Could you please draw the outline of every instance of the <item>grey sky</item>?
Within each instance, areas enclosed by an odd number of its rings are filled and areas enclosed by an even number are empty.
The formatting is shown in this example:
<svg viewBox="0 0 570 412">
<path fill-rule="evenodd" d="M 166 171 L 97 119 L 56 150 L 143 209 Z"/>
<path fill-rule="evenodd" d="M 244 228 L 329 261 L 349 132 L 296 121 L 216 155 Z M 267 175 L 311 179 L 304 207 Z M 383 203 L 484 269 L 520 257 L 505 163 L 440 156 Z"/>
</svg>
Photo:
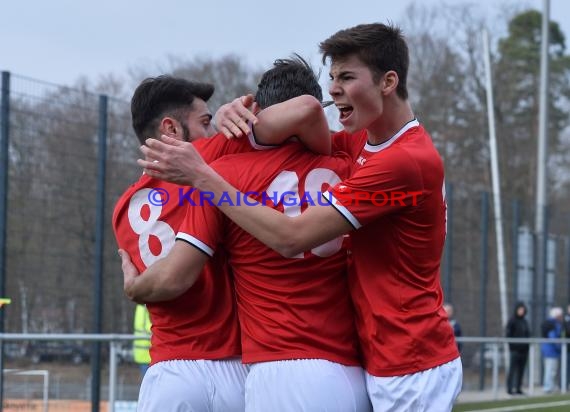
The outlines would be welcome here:
<svg viewBox="0 0 570 412">
<path fill-rule="evenodd" d="M 350 0 L 346 1 L 290 0 L 279 2 L 255 0 L 160 0 L 100 0 L 96 1 L 54 0 L 48 2 L 37 0 L 6 0 L 0 6 L 0 70 L 8 70 L 14 73 L 60 84 L 71 84 L 82 74 L 94 80 L 101 75 L 111 73 L 125 75 L 129 67 L 147 64 L 154 68 L 169 55 L 184 57 L 203 55 L 220 56 L 231 52 L 245 57 L 250 64 L 266 67 L 277 57 L 284 57 L 295 51 L 314 61 L 318 59 L 318 43 L 338 30 L 361 23 L 375 21 L 400 23 L 406 8 L 414 0 Z M 570 38 L 570 2 L 566 0 L 551 0 L 551 18 L 561 24 L 566 36 Z M 475 3 L 491 16 L 505 0 L 479 0 Z M 543 0 L 523 0 L 526 5 L 542 10 Z M 441 0 L 422 0 L 421 4 L 439 7 Z M 462 3 L 468 0 L 455 0 Z"/>
</svg>

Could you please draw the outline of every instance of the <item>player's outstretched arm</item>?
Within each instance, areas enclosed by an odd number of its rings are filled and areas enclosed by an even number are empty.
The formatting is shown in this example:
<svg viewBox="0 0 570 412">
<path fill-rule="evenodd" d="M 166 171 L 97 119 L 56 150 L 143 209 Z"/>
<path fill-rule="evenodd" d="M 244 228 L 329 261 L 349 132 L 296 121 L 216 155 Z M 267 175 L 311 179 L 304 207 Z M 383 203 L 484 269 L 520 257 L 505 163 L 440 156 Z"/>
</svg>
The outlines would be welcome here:
<svg viewBox="0 0 570 412">
<path fill-rule="evenodd" d="M 195 282 L 208 258 L 205 254 L 184 242 L 177 241 L 167 256 L 152 265 L 139 275 L 137 269 L 132 263 L 127 252 L 123 250 L 118 250 L 122 260 L 122 268 L 124 276 L 124 292 L 128 298 L 138 303 L 156 302 L 170 300 L 179 296 L 189 289 Z"/>
<path fill-rule="evenodd" d="M 193 146 L 164 136 L 162 142 L 152 139 L 147 141 L 147 145 L 141 148 L 147 159 L 157 159 L 157 163 L 152 161 L 139 159 L 138 164 L 143 167 L 149 176 L 195 187 L 200 190 L 213 193 L 212 203 L 217 205 L 220 210 L 245 230 L 265 244 L 279 253 L 289 257 L 308 250 L 348 232 L 353 229 L 346 219 L 331 206 L 312 206 L 298 217 L 290 217 L 263 205 L 247 206 L 257 203 L 253 200 L 244 203 L 244 195 L 227 182 L 205 163 Z M 218 202 L 223 197 L 232 201 Z"/>
<path fill-rule="evenodd" d="M 327 155 L 331 153 L 331 139 L 328 124 L 320 102 L 314 96 L 304 95 L 267 107 L 255 116 L 252 112 L 254 108 L 253 95 L 247 95 L 236 99 L 220 108 L 215 116 L 217 127 L 228 137 L 241 137 L 251 132 L 248 121 L 253 123 L 255 139 L 259 143 L 265 145 L 279 145 L 291 137 L 295 136 L 308 148 L 316 153 Z"/>
</svg>

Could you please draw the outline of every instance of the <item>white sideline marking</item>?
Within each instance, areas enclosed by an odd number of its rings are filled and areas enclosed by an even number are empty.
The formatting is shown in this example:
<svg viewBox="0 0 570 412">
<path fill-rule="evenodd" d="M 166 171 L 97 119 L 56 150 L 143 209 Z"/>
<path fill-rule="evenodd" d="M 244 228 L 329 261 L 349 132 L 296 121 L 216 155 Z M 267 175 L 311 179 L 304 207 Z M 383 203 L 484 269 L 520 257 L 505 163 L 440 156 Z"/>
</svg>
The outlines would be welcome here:
<svg viewBox="0 0 570 412">
<path fill-rule="evenodd" d="M 533 409 L 540 409 L 546 407 L 552 407 L 559 406 L 570 405 L 570 400 L 566 401 L 561 401 L 541 403 L 522 405 L 517 405 L 506 407 L 502 407 L 489 409 L 471 410 L 467 412 L 502 412 L 519 411 L 523 411 Z"/>
</svg>

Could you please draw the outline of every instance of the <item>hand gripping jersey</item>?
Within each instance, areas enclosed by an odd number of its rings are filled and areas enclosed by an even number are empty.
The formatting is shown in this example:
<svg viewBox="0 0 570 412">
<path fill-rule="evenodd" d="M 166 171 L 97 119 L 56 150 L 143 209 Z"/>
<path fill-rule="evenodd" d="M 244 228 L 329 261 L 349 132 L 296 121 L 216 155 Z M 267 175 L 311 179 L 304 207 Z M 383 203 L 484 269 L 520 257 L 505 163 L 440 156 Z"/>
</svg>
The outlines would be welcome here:
<svg viewBox="0 0 570 412">
<path fill-rule="evenodd" d="M 323 196 L 358 230 L 351 232 L 350 287 L 357 314 L 357 327 L 363 352 L 365 367 L 370 374 L 377 376 L 395 376 L 418 372 L 449 362 L 459 356 L 450 326 L 442 306 L 443 296 L 440 280 L 440 263 L 445 239 L 446 213 L 443 164 L 427 132 L 414 119 L 388 141 L 376 146 L 367 144 L 358 159 L 358 168 L 350 178 L 338 184 Z"/>
<path fill-rule="evenodd" d="M 206 201 L 207 193 L 194 193 L 194 202 L 204 206 L 187 208 L 188 214 L 176 238 L 186 241 L 211 256 L 221 248 L 227 248 L 231 266 L 234 272 L 236 295 L 242 333 L 242 358 L 245 363 L 295 359 L 323 359 L 347 365 L 359 365 L 352 304 L 350 300 L 346 275 L 346 254 L 342 247 L 342 237 L 291 258 L 285 258 L 267 247 L 226 218 L 217 208 Z M 279 149 L 262 153 L 250 153 L 225 157 L 212 164 L 216 171 L 235 187 L 258 202 L 274 208 L 291 216 L 297 215 L 309 205 L 317 203 L 323 190 L 349 176 L 353 161 L 345 155 L 339 157 L 317 156 L 309 152 L 297 143 L 291 143 Z M 252 199 L 239 196 L 238 201 L 252 204 Z"/>
<path fill-rule="evenodd" d="M 167 360 L 220 359 L 240 355 L 239 332 L 233 286 L 225 255 L 222 251 L 208 262 L 195 284 L 186 292 L 174 300 L 147 304 L 152 324 L 151 348 L 151 364 Z M 127 251 L 140 273 L 157 260 L 166 256 L 174 243 L 176 233 L 186 214 L 184 195 L 191 189 L 142 175 L 138 181 L 125 191 L 116 204 L 113 216 L 113 227 L 119 247 Z M 211 161 L 226 154 L 252 150 L 247 139 L 226 139 L 221 133 L 211 138 L 196 140 L 193 144 L 206 161 Z"/>
</svg>

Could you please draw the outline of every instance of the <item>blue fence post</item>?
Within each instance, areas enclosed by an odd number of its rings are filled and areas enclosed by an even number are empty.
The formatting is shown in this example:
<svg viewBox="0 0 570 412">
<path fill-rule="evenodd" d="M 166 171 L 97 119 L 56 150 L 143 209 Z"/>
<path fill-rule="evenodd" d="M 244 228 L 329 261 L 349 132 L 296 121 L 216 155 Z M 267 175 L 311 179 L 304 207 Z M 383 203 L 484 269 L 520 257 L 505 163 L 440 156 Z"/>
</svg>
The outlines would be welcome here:
<svg viewBox="0 0 570 412">
<path fill-rule="evenodd" d="M 544 232 L 541 245 L 542 249 L 543 258 L 541 262 L 542 264 L 542 272 L 543 276 L 542 281 L 542 291 L 543 311 L 543 315 L 542 319 L 546 319 L 548 316 L 548 307 L 554 306 L 554 301 L 555 297 L 553 296 L 553 300 L 549 300 L 548 291 L 548 258 L 549 254 L 548 250 L 549 238 L 549 227 L 550 207 L 547 205 L 545 205 L 543 210 Z"/>
<path fill-rule="evenodd" d="M 567 286 L 567 291 L 566 302 L 570 302 L 570 234 L 565 237 L 566 241 L 566 266 Z"/>
<path fill-rule="evenodd" d="M 535 232 L 534 237 L 534 248 L 536 258 L 534 262 L 533 291 L 533 302 L 534 306 L 533 317 L 533 327 L 537 336 L 540 336 L 540 329 L 538 326 L 547 316 L 546 282 L 546 277 L 547 273 L 546 268 L 548 236 L 546 218 L 546 207 L 544 207 L 540 210 L 536 210 L 535 213 L 542 213 L 544 217 L 544 222 L 543 233 L 539 233 Z"/>
<path fill-rule="evenodd" d="M 512 299 L 509 300 L 512 302 L 519 302 L 518 277 L 518 246 L 519 248 L 518 239 L 518 235 L 520 223 L 520 206 L 518 200 L 513 200 L 512 205 L 512 238 L 511 242 L 512 248 L 512 264 L 513 294 Z"/>
<path fill-rule="evenodd" d="M 7 234 L 8 180 L 9 168 L 9 120 L 10 110 L 9 106 L 10 92 L 10 73 L 4 70 L 1 74 L 0 120 L 0 297 L 5 297 L 5 291 L 6 278 Z M 0 411 L 3 407 L 3 385 L 4 381 L 3 377 L 4 363 L 4 348 L 3 341 L 0 341 Z M 4 333 L 4 323 L 5 325 L 4 311 L 0 308 L 0 333 Z"/>
<path fill-rule="evenodd" d="M 102 301 L 104 257 L 104 235 L 105 213 L 105 188 L 106 174 L 107 140 L 108 97 L 104 95 L 99 95 L 98 147 L 98 170 L 95 231 L 95 242 L 94 295 L 94 316 L 93 333 L 102 333 L 102 314 L 103 310 Z M 100 400 L 101 366 L 101 343 L 97 341 L 93 343 L 91 364 L 92 370 L 91 394 L 92 408 L 92 412 L 98 412 Z"/>
<path fill-rule="evenodd" d="M 481 219 L 481 249 L 480 272 L 480 337 L 486 337 L 487 289 L 488 267 L 488 250 L 488 227 L 489 205 L 488 198 L 489 196 L 487 192 L 482 192 Z M 480 349 L 479 382 L 479 389 L 483 391 L 485 384 L 485 370 L 486 366 L 485 357 L 485 344 L 482 342 Z"/>
</svg>

